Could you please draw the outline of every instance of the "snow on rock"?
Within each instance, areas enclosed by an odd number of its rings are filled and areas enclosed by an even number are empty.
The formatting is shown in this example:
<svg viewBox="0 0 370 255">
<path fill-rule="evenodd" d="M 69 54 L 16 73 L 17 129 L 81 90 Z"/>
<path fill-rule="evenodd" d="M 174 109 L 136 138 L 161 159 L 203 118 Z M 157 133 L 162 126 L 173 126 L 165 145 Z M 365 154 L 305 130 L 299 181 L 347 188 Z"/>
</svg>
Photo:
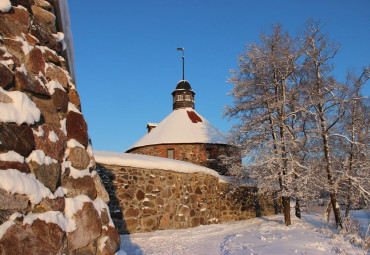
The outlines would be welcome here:
<svg viewBox="0 0 370 255">
<path fill-rule="evenodd" d="M 100 216 L 101 216 L 101 212 L 105 207 L 107 210 L 107 206 L 101 198 L 97 198 L 94 203 L 94 206 L 97 211 L 98 211 L 99 215 Z"/>
<path fill-rule="evenodd" d="M 77 113 L 82 114 L 76 106 L 70 102 L 68 104 L 68 112 L 73 111 Z"/>
<path fill-rule="evenodd" d="M 8 0 L 0 0 L 0 10 L 3 14 L 4 13 L 8 12 L 11 8 L 11 2 Z"/>
<path fill-rule="evenodd" d="M 31 213 L 25 216 L 23 220 L 23 225 L 27 224 L 32 225 L 35 220 L 38 219 L 46 222 L 47 223 L 53 223 L 58 225 L 63 231 L 68 232 L 67 230 L 71 230 L 73 226 L 73 222 L 69 218 L 64 216 L 62 212 L 58 211 L 46 211 L 48 212 L 40 213 Z"/>
<path fill-rule="evenodd" d="M 9 220 L 10 221 L 7 221 L 0 225 L 0 241 L 2 237 L 6 232 L 8 228 L 15 224 L 13 221 Z M 1 3 L 2 0 L 0 0 Z"/>
<path fill-rule="evenodd" d="M 17 91 L 13 91 L 9 92 L 5 90 L 0 87 L 0 93 L 4 94 L 12 99 L 12 103 L 0 103 L 0 122 L 14 122 L 21 126 L 22 123 L 33 124 L 39 121 L 41 116 L 40 110 L 36 107 L 35 103 L 31 101 L 29 97 L 25 94 L 21 92 Z"/>
<path fill-rule="evenodd" d="M 58 41 L 58 42 L 62 42 L 63 41 L 65 36 L 64 37 L 64 33 L 60 32 L 59 32 L 55 34 L 53 34 L 54 39 Z M 65 48 L 62 49 L 65 50 Z"/>
<path fill-rule="evenodd" d="M 33 161 L 39 164 L 40 165 L 45 165 L 43 164 L 49 165 L 53 163 L 57 163 L 58 161 L 50 157 L 45 155 L 44 151 L 40 150 L 35 150 L 27 157 L 26 162 L 26 163 L 30 163 L 28 162 Z"/>
<path fill-rule="evenodd" d="M 8 57 L 6 58 L 10 57 L 10 58 L 14 56 L 10 54 L 5 46 L 0 46 L 0 51 L 1 49 L 4 53 L 3 58 Z M 14 63 L 14 61 L 10 59 L 6 60 L 1 60 L 2 63 L 4 63 L 4 62 L 8 64 L 12 63 L 13 65 Z M 1 35 L 0 34 L 0 39 L 2 39 Z"/>
<path fill-rule="evenodd" d="M 0 63 L 1 63 L 6 67 L 13 73 L 13 72 L 9 67 L 9 66 L 14 65 L 14 61 L 11 59 L 7 59 L 9 60 L 1 60 Z M 11 57 L 13 56 L 9 54 L 5 47 L 0 47 L 1 50 L 5 51 L 5 55 L 4 53 L 3 57 L 7 56 L 5 57 Z"/>
<path fill-rule="evenodd" d="M 43 126 L 38 126 L 38 130 L 37 131 L 33 129 L 32 130 L 34 135 L 38 136 L 39 137 L 44 137 L 44 131 L 42 127 Z"/>
<path fill-rule="evenodd" d="M 130 147 L 127 151 L 131 150 L 131 149 L 148 145 L 161 144 L 186 143 L 199 143 L 222 144 L 227 144 L 226 136 L 207 120 L 196 112 L 191 108 L 186 108 L 182 109 L 178 109 L 173 111 L 149 133 L 148 133 L 138 141 Z M 201 120 L 194 123 L 190 117 L 195 116 Z M 190 116 L 188 112 L 193 114 Z"/>
<path fill-rule="evenodd" d="M 68 161 L 64 161 L 62 164 L 62 173 L 64 173 L 66 168 L 69 168 L 69 176 L 75 179 L 81 178 L 85 176 L 90 176 L 92 177 L 96 175 L 97 173 L 96 171 L 92 171 L 90 174 L 90 169 L 92 166 L 93 162 L 90 162 L 89 166 L 85 169 L 83 170 L 77 169 L 72 166 L 72 162 Z"/>
<path fill-rule="evenodd" d="M 70 222 L 69 227 L 65 230 L 68 232 L 72 232 L 76 229 L 76 225 L 73 219 L 73 215 L 83 208 L 85 202 L 92 203 L 99 214 L 100 217 L 101 213 L 101 210 L 104 208 L 108 209 L 107 205 L 104 202 L 104 201 L 99 198 L 94 201 L 89 198 L 88 196 L 84 195 L 80 195 L 73 198 L 66 198 L 65 201 L 65 207 L 64 212 L 66 217 L 69 218 Z"/>
<path fill-rule="evenodd" d="M 98 212 L 99 213 L 99 217 L 101 217 L 101 213 L 105 208 L 107 212 L 109 212 L 109 208 L 107 204 L 105 203 L 103 199 L 99 198 L 96 198 L 93 203 L 95 208 Z M 109 217 L 109 223 L 108 225 L 114 228 L 115 228 L 114 224 L 110 216 Z"/>
<path fill-rule="evenodd" d="M 33 204 L 37 204 L 44 198 L 48 198 L 53 199 L 54 197 L 50 190 L 44 186 L 44 185 L 35 178 L 34 174 L 30 174 L 22 173 L 15 169 L 4 170 L 0 171 L 0 188 L 1 188 L 13 194 L 15 193 L 27 195 Z"/>
<path fill-rule="evenodd" d="M 54 192 L 54 197 L 56 198 L 60 197 L 64 197 L 68 192 L 68 189 L 61 186 Z"/>
<path fill-rule="evenodd" d="M 85 148 L 83 145 L 76 140 L 74 139 L 70 139 L 69 141 L 68 139 L 67 146 L 68 148 L 72 148 L 76 147 Z"/>
<path fill-rule="evenodd" d="M 89 156 L 92 157 L 93 157 L 93 150 L 91 145 L 89 144 L 86 150 Z"/>
<path fill-rule="evenodd" d="M 65 118 L 61 120 L 60 119 L 60 123 L 61 127 L 60 129 L 67 137 L 66 124 L 66 118 Z"/>
<path fill-rule="evenodd" d="M 30 52 L 34 47 L 32 46 L 26 41 L 22 38 L 20 37 L 16 37 L 15 40 L 22 43 L 23 45 L 22 44 L 22 49 L 25 55 L 28 55 Z M 16 68 L 20 71 L 24 71 L 22 72 L 27 73 L 27 71 L 23 64 L 21 65 L 23 66 Z M 27 12 L 27 9 L 22 6 L 18 6 L 14 8 L 16 8 L 25 9 Z M 19 70 L 22 69 L 24 70 Z"/>
<path fill-rule="evenodd" d="M 48 137 L 50 141 L 54 143 L 58 141 L 59 139 L 55 132 L 52 130 L 51 132 L 50 130 Z"/>
<path fill-rule="evenodd" d="M 84 195 L 80 195 L 73 198 L 66 198 L 65 201 L 65 207 L 64 212 L 67 218 L 71 219 L 71 223 L 68 230 L 65 231 L 69 232 L 73 232 L 76 228 L 76 224 L 74 220 L 72 218 L 75 213 L 82 209 L 85 202 L 90 202 L 92 201 L 88 196 Z"/>
<path fill-rule="evenodd" d="M 101 240 L 100 238 L 99 244 L 99 248 L 102 253 L 105 246 L 106 246 L 106 242 L 109 238 L 110 237 L 107 236 L 103 237 Z"/>
<path fill-rule="evenodd" d="M 96 162 L 109 165 L 128 166 L 141 168 L 156 169 L 169 170 L 177 172 L 190 173 L 200 172 L 214 176 L 220 178 L 220 175 L 215 171 L 211 169 L 201 166 L 194 164 L 188 162 L 165 158 L 136 154 L 124 153 L 116 152 L 98 151 L 94 151 L 94 155 Z"/>
<path fill-rule="evenodd" d="M 52 80 L 46 84 L 46 86 L 50 95 L 53 95 L 55 91 L 56 87 L 57 88 L 65 92 L 66 92 L 62 85 L 59 82 Z"/>
<path fill-rule="evenodd" d="M 8 152 L 0 154 L 0 161 L 8 161 L 24 163 L 24 157 L 17 153 L 18 152 L 12 151 L 8 151 Z"/>
</svg>

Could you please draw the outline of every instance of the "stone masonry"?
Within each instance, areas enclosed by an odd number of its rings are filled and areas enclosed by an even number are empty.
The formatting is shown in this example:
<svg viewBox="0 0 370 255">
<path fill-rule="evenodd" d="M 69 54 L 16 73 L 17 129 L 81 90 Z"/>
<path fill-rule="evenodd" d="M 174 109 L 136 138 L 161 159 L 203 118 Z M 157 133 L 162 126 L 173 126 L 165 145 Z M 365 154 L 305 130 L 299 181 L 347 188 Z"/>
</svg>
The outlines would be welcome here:
<svg viewBox="0 0 370 255">
<path fill-rule="evenodd" d="M 243 186 L 232 190 L 230 184 L 216 177 L 202 173 L 184 173 L 155 169 L 134 168 L 127 166 L 117 166 L 97 164 L 97 169 L 110 196 L 110 201 L 109 205 L 112 218 L 120 234 L 152 231 L 162 229 L 180 229 L 221 222 L 242 220 L 259 216 L 270 215 L 280 211 L 280 204 L 273 200 L 271 194 L 258 194 L 253 186 Z"/>
<path fill-rule="evenodd" d="M 161 144 L 157 145 L 149 145 L 132 149 L 127 152 L 131 153 L 155 156 L 167 158 L 167 149 L 174 149 L 174 159 L 184 161 L 203 166 L 213 169 L 222 174 L 226 174 L 226 169 L 224 168 L 222 163 L 219 158 L 220 155 L 230 155 L 232 150 L 231 146 L 224 144 Z M 208 160 L 206 153 L 207 149 L 210 154 Z"/>
<path fill-rule="evenodd" d="M 70 73 L 66 51 L 64 45 L 62 27 L 60 23 L 59 1 L 55 0 L 11 0 L 11 5 L 6 1 L 2 1 L 0 13 L 0 196 L 0 254 L 114 254 L 119 247 L 120 238 L 111 220 L 107 204 L 109 197 L 95 170 L 95 164 L 87 131 L 87 124 L 81 112 L 81 106 L 78 93 Z"/>
</svg>

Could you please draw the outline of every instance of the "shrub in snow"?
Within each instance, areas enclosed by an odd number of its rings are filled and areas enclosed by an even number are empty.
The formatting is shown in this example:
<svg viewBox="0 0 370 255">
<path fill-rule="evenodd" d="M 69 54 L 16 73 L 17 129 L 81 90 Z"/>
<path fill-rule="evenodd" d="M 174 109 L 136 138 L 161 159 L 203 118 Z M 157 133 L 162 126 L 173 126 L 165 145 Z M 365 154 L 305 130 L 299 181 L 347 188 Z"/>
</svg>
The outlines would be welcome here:
<svg viewBox="0 0 370 255">
<path fill-rule="evenodd" d="M 343 219 L 343 227 L 340 231 L 339 234 L 352 243 L 352 244 L 357 245 L 361 245 L 363 241 L 363 237 L 361 236 L 361 232 L 360 230 L 361 226 L 359 221 L 351 217 L 347 217 Z"/>
</svg>

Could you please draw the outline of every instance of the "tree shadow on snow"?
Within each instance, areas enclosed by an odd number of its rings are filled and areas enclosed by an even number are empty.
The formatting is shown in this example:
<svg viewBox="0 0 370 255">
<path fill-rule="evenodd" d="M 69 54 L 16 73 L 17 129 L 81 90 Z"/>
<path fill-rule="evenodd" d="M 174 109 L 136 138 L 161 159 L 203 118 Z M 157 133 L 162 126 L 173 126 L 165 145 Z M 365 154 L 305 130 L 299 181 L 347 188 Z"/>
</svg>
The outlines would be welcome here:
<svg viewBox="0 0 370 255">
<path fill-rule="evenodd" d="M 257 218 L 265 221 L 268 222 L 274 222 L 280 224 L 284 224 L 284 221 L 283 220 L 273 219 L 267 218 L 263 216 Z"/>
</svg>

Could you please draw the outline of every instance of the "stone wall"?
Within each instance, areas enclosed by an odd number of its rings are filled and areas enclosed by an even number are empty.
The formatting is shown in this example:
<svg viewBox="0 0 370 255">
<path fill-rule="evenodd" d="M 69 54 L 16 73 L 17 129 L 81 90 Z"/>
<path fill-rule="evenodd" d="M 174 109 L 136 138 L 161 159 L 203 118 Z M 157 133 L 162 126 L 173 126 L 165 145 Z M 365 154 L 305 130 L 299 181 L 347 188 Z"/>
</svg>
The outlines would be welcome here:
<svg viewBox="0 0 370 255">
<path fill-rule="evenodd" d="M 79 97 L 69 71 L 65 55 L 63 36 L 60 29 L 58 7 L 58 1 L 34 0 L 11 0 L 11 5 L 6 1 L 2 1 L 0 13 L 0 254 L 114 254 L 119 245 L 119 237 L 109 216 L 109 210 L 106 204 L 109 198 L 97 174 L 87 131 L 87 124 L 82 114 Z"/>
<path fill-rule="evenodd" d="M 184 161 L 203 166 L 213 169 L 220 173 L 224 174 L 226 170 L 221 161 L 218 159 L 220 155 L 229 155 L 231 150 L 230 146 L 222 144 L 161 144 L 157 145 L 150 145 L 132 149 L 127 152 L 132 153 L 162 157 L 167 159 L 167 149 L 174 149 L 174 159 Z M 210 155 L 210 159 L 207 159 L 206 150 L 209 150 Z"/>
<path fill-rule="evenodd" d="M 110 201 L 109 205 L 112 218 L 120 234 L 126 233 L 147 232 L 162 229 L 180 229 L 221 222 L 242 220 L 255 217 L 273 214 L 280 210 L 280 206 L 273 200 L 271 194 L 256 194 L 256 188 L 246 186 L 235 189 L 229 183 L 225 182 L 214 176 L 202 173 L 184 173 L 162 170 L 97 164 L 97 169 L 110 196 Z"/>
</svg>

